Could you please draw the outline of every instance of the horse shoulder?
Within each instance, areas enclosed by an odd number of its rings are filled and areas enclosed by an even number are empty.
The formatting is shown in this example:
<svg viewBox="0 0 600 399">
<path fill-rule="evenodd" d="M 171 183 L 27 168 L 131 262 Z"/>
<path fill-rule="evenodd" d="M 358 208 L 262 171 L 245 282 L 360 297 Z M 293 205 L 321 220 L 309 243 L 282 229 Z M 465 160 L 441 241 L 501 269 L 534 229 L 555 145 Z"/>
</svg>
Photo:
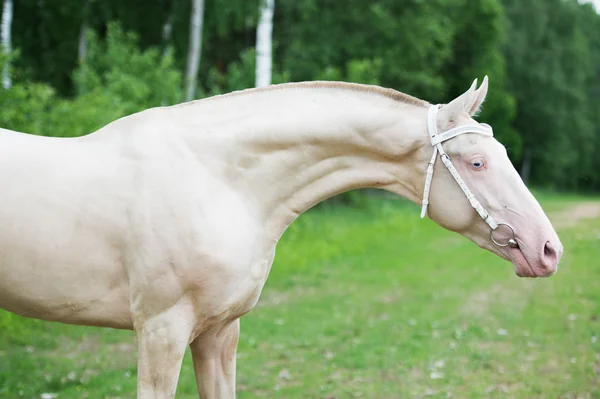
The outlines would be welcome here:
<svg viewBox="0 0 600 399">
<path fill-rule="evenodd" d="M 254 306 L 266 279 L 272 260 L 270 249 L 264 246 L 261 221 L 253 208 L 228 185 L 219 184 L 218 180 L 207 174 L 200 183 L 186 189 L 185 194 L 175 188 L 162 191 L 162 198 L 152 197 L 151 203 L 138 208 L 136 219 L 140 223 L 135 227 L 137 247 L 132 251 L 128 273 L 132 286 L 132 295 L 140 299 L 136 303 L 143 309 L 133 310 L 141 315 L 159 312 L 183 300 L 193 303 L 199 318 L 211 317 L 221 314 L 243 314 Z"/>
</svg>

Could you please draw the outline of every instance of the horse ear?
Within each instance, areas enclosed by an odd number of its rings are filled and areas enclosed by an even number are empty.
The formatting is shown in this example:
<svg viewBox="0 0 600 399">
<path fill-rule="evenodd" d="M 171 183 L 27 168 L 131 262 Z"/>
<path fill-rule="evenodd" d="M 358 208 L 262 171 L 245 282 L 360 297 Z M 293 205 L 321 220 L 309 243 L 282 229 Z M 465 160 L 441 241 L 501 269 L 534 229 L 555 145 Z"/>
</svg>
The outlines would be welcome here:
<svg viewBox="0 0 600 399">
<path fill-rule="evenodd" d="M 469 112 L 475 105 L 478 96 L 476 88 L 477 84 L 477 79 L 475 79 L 469 89 L 464 93 L 447 104 L 442 106 L 439 111 L 439 117 L 445 129 L 453 126 L 457 118 L 464 112 Z"/>
<path fill-rule="evenodd" d="M 481 85 L 475 92 L 477 94 L 474 102 L 469 110 L 469 114 L 472 116 L 478 114 L 481 109 L 481 106 L 485 99 L 488 91 L 488 77 L 486 74 Z"/>
</svg>

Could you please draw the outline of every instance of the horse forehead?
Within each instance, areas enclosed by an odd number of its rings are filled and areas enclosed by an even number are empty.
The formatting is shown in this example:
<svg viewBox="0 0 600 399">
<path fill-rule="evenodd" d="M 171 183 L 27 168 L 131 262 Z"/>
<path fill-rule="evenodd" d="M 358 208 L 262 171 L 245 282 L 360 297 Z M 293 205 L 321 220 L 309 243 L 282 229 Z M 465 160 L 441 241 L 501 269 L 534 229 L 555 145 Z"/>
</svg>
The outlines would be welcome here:
<svg viewBox="0 0 600 399">
<path fill-rule="evenodd" d="M 502 154 L 505 153 L 505 148 L 494 136 L 490 136 L 476 133 L 467 133 L 463 135 L 456 138 L 463 139 L 459 143 L 466 149 L 477 147 L 478 150 L 483 151 L 488 155 Z"/>
<path fill-rule="evenodd" d="M 493 147 L 489 142 L 490 137 L 475 133 L 465 133 L 453 138 L 454 139 L 449 140 L 443 144 L 446 152 L 456 155 L 464 155 L 469 152 L 493 152 Z"/>
</svg>

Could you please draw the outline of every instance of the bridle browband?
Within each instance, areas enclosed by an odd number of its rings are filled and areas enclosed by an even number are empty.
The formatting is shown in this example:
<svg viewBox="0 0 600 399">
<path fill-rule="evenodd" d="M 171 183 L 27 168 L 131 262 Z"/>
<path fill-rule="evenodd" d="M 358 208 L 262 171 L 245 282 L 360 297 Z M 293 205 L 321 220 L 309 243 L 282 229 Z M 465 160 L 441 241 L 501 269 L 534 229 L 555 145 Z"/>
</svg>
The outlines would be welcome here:
<svg viewBox="0 0 600 399">
<path fill-rule="evenodd" d="M 425 217 L 427 213 L 428 202 L 436 158 L 439 152 L 440 158 L 466 196 L 471 205 L 483 220 L 490 226 L 491 230 L 490 237 L 493 243 L 501 247 L 509 246 L 512 248 L 518 248 L 514 229 L 509 225 L 505 223 L 498 223 L 493 218 L 474 196 L 461 177 L 452 163 L 450 158 L 442 147 L 442 143 L 459 135 L 467 133 L 475 133 L 493 137 L 493 132 L 492 127 L 484 123 L 461 126 L 439 133 L 437 126 L 437 115 L 440 105 L 432 105 L 428 111 L 428 118 L 427 122 L 429 135 L 433 149 L 433 154 L 427 168 L 421 212 L 421 218 Z M 512 237 L 504 244 L 498 243 L 494 238 L 493 233 L 500 226 L 506 226 L 512 232 Z"/>
</svg>

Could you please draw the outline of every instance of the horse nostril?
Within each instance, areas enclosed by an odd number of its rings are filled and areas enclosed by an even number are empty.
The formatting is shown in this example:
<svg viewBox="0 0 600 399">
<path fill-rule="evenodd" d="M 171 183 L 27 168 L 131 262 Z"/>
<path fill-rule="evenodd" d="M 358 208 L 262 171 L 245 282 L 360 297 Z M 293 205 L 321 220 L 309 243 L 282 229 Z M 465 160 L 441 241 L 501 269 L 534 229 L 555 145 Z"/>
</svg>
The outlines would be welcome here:
<svg viewBox="0 0 600 399">
<path fill-rule="evenodd" d="M 558 247 L 550 241 L 547 241 L 544 246 L 543 251 L 542 263 L 544 268 L 550 270 L 556 269 L 560 258 L 560 244 Z"/>
<path fill-rule="evenodd" d="M 550 242 L 546 242 L 546 243 L 544 247 L 544 256 L 547 257 L 552 257 L 555 253 L 555 251 L 549 246 Z"/>
</svg>

